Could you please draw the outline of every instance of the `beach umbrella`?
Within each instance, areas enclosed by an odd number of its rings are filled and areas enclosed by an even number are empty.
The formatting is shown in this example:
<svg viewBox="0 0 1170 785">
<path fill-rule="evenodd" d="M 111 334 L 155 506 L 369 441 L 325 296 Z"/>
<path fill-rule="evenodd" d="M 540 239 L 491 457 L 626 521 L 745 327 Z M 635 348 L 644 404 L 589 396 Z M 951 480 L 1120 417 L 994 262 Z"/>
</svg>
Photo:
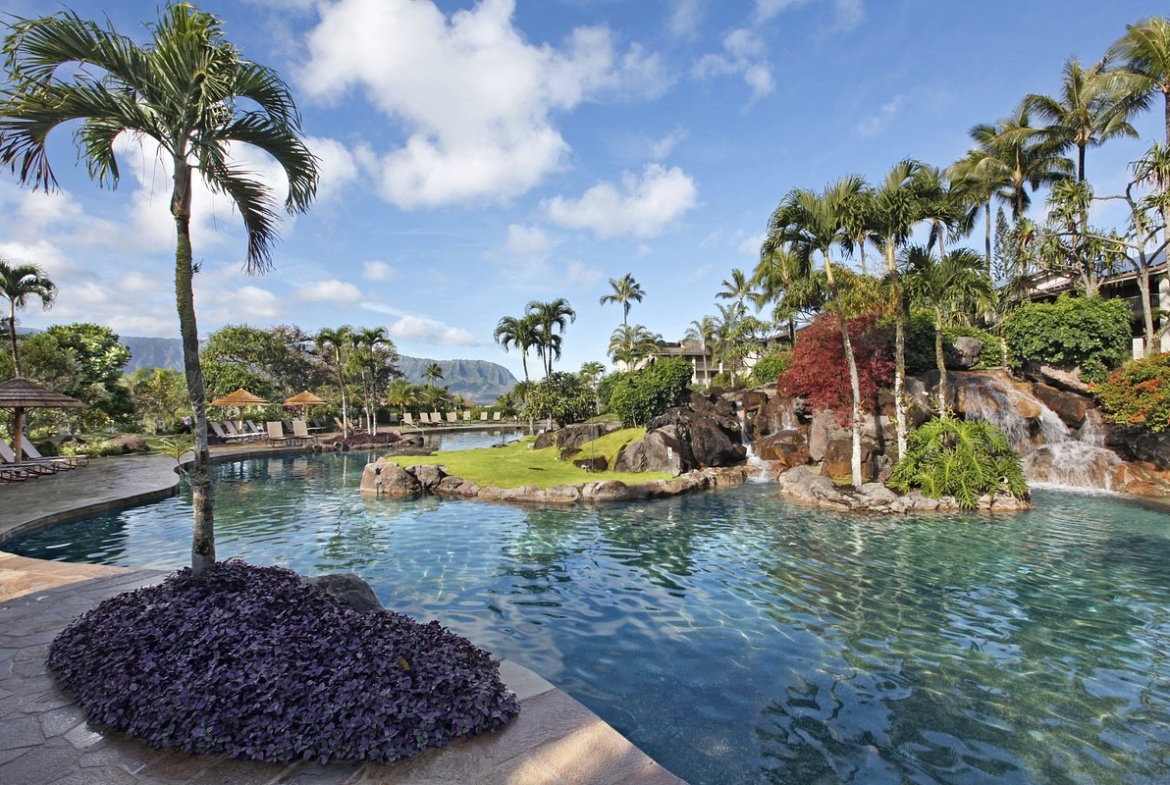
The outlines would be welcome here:
<svg viewBox="0 0 1170 785">
<path fill-rule="evenodd" d="M 283 402 L 283 406 L 288 407 L 300 407 L 318 405 L 322 405 L 327 403 L 325 400 L 306 390 L 287 399 Z"/>
<path fill-rule="evenodd" d="M 212 401 L 210 405 L 217 406 L 232 406 L 236 407 L 257 406 L 261 406 L 269 404 L 266 400 L 242 388 Z"/>
<path fill-rule="evenodd" d="M 0 384 L 0 408 L 12 409 L 14 413 L 13 447 L 16 461 L 21 461 L 23 456 L 21 433 L 23 428 L 24 410 L 34 408 L 84 408 L 88 405 L 74 398 L 51 390 L 21 377 L 18 377 Z"/>
</svg>

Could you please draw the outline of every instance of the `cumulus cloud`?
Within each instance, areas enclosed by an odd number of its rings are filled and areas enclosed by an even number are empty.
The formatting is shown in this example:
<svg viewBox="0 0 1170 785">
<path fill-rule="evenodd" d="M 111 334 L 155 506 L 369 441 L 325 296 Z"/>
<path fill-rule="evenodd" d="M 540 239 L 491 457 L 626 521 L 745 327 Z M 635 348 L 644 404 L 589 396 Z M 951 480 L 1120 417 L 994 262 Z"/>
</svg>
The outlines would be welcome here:
<svg viewBox="0 0 1170 785">
<path fill-rule="evenodd" d="M 378 260 L 371 260 L 363 263 L 363 268 L 362 275 L 363 279 L 375 282 L 385 281 L 397 277 L 397 271 L 384 261 Z"/>
<path fill-rule="evenodd" d="M 363 298 L 361 290 L 355 285 L 335 279 L 328 279 L 301 286 L 295 289 L 292 294 L 295 299 L 310 302 L 329 302 L 339 304 L 351 304 L 360 302 Z"/>
<path fill-rule="evenodd" d="M 408 315 L 401 318 L 387 329 L 389 334 L 393 339 L 443 346 L 475 346 L 479 343 L 472 334 L 465 329 L 447 325 L 439 321 L 421 317 Z"/>
<path fill-rule="evenodd" d="M 687 133 L 685 129 L 679 128 L 653 142 L 651 149 L 651 156 L 653 160 L 660 161 L 668 157 L 673 151 L 676 146 L 687 137 Z"/>
<path fill-rule="evenodd" d="M 864 137 L 871 137 L 877 135 L 886 129 L 896 118 L 903 104 L 903 98 L 899 96 L 887 102 L 880 107 L 877 113 L 870 115 L 862 120 L 856 127 L 857 133 Z"/>
<path fill-rule="evenodd" d="M 557 197 L 544 204 L 551 221 L 563 226 L 590 230 L 600 238 L 631 236 L 643 238 L 657 236 L 670 224 L 695 206 L 697 201 L 697 188 L 692 178 L 678 167 L 667 168 L 656 163 L 645 166 L 641 176 L 626 172 L 619 186 L 604 181 L 588 189 L 579 199 Z"/>
<path fill-rule="evenodd" d="M 508 228 L 508 234 L 506 248 L 508 254 L 519 256 L 526 256 L 542 254 L 550 248 L 552 244 L 546 233 L 538 227 L 524 226 L 512 223 Z"/>
<path fill-rule="evenodd" d="M 309 57 L 299 79 L 308 94 L 328 101 L 356 88 L 382 113 L 402 126 L 408 136 L 403 144 L 378 155 L 380 191 L 389 202 L 407 209 L 458 203 L 504 201 L 529 191 L 551 172 L 561 168 L 570 148 L 553 122 L 554 115 L 600 95 L 652 95 L 661 93 L 670 82 L 659 59 L 634 47 L 620 54 L 607 27 L 576 28 L 560 48 L 530 45 L 513 24 L 514 0 L 484 0 L 447 18 L 432 0 L 339 0 L 321 7 L 321 22 L 308 36 Z"/>
<path fill-rule="evenodd" d="M 751 89 L 751 100 L 755 101 L 772 92 L 775 87 L 771 67 L 766 58 L 766 49 L 762 41 L 756 33 L 745 28 L 732 30 L 723 40 L 723 54 L 708 54 L 699 59 L 692 69 L 692 74 L 695 78 L 706 79 L 722 76 L 740 76 Z"/>
<path fill-rule="evenodd" d="M 834 11 L 834 20 L 831 26 L 832 30 L 838 32 L 847 32 L 855 29 L 864 21 L 865 13 L 863 0 L 831 0 Z M 799 8 L 821 0 L 756 0 L 755 18 L 760 22 L 767 22 L 787 10 Z"/>
<path fill-rule="evenodd" d="M 669 18 L 668 27 L 671 35 L 677 38 L 688 39 L 693 37 L 697 34 L 702 16 L 702 9 L 700 0 L 674 0 L 674 5 Z"/>
</svg>

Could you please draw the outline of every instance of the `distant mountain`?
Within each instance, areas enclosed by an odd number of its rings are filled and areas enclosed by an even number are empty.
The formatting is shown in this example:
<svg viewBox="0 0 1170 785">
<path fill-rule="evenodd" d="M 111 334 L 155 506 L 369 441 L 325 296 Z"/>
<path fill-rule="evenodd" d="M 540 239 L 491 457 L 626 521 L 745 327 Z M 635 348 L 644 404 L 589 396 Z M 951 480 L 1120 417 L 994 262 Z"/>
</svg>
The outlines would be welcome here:
<svg viewBox="0 0 1170 785">
<path fill-rule="evenodd" d="M 488 361 L 476 360 L 434 360 L 400 356 L 399 368 L 407 379 L 414 384 L 426 384 L 424 372 L 430 364 L 437 363 L 444 376 L 436 385 L 446 386 L 451 393 L 482 404 L 492 403 L 518 383 L 513 374 L 503 366 Z"/>
<path fill-rule="evenodd" d="M 422 373 L 432 363 L 438 363 L 444 377 L 438 384 L 447 387 L 450 392 L 481 404 L 490 404 L 514 386 L 518 381 L 508 369 L 492 362 L 477 360 L 437 360 L 400 356 L 399 368 L 408 380 L 415 384 L 427 383 Z M 122 336 L 119 341 L 131 350 L 131 359 L 124 371 L 130 373 L 140 367 L 181 370 L 183 366 L 181 340 L 176 338 L 158 338 Z"/>
</svg>

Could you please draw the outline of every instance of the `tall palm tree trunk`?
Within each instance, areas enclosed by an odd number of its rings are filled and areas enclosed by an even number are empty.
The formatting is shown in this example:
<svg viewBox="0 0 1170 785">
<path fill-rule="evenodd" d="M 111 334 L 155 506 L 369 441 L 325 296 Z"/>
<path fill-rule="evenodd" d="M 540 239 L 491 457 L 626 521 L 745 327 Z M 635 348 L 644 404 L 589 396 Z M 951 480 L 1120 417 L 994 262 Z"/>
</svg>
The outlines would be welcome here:
<svg viewBox="0 0 1170 785">
<path fill-rule="evenodd" d="M 194 419 L 194 465 L 191 477 L 193 517 L 192 570 L 197 574 L 216 562 L 214 537 L 213 492 L 210 470 L 210 457 L 207 432 L 206 401 L 199 352 L 199 343 L 193 295 L 193 256 L 190 238 L 191 190 L 191 170 L 184 160 L 177 157 L 174 166 L 174 190 L 171 202 L 171 209 L 177 230 L 175 285 L 187 388 Z"/>
<path fill-rule="evenodd" d="M 18 378 L 22 377 L 22 372 L 18 353 L 17 340 L 15 328 L 15 301 L 10 302 L 10 315 L 8 320 L 9 326 L 9 334 L 11 345 L 14 367 L 15 376 Z M 14 433 L 14 438 L 19 439 Z"/>
<path fill-rule="evenodd" d="M 943 317 L 941 309 L 935 307 L 935 348 L 936 362 L 940 375 L 938 389 L 938 413 L 940 419 L 947 419 L 949 412 L 948 402 L 949 396 L 947 372 L 945 362 L 943 327 Z"/>
<path fill-rule="evenodd" d="M 990 195 L 984 203 L 985 217 L 985 257 L 986 271 L 989 277 L 992 275 L 992 224 L 991 199 Z"/>
<path fill-rule="evenodd" d="M 907 423 L 905 397 L 905 388 L 906 320 L 902 293 L 894 253 L 894 244 L 889 241 L 886 245 L 887 260 L 892 289 L 892 294 L 895 310 L 895 374 L 893 395 L 894 401 L 897 449 L 899 458 L 905 455 L 907 447 Z M 874 427 L 880 427 L 879 421 Z"/>
<path fill-rule="evenodd" d="M 855 358 L 853 352 L 844 309 L 837 288 L 831 262 L 827 252 L 824 255 L 824 265 L 828 284 L 837 315 L 843 342 L 844 352 L 850 378 L 852 398 L 852 441 L 851 464 L 851 483 L 854 488 L 860 488 L 862 484 L 861 461 L 861 432 L 862 428 L 861 409 L 861 397 L 859 375 Z"/>
</svg>

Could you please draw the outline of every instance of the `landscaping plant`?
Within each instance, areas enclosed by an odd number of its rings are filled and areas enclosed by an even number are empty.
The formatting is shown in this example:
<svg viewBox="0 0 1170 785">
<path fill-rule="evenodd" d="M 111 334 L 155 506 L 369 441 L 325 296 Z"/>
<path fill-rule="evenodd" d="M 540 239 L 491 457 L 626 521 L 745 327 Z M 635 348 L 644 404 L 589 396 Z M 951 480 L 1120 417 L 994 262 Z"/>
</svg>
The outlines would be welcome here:
<svg viewBox="0 0 1170 785">
<path fill-rule="evenodd" d="M 1159 434 L 1170 427 L 1170 354 L 1157 354 L 1146 358 L 1127 362 L 1104 381 L 1093 386 L 1092 391 L 1098 398 L 1106 418 L 1115 424 L 1143 428 Z"/>
<path fill-rule="evenodd" d="M 51 644 L 47 664 L 92 722 L 136 736 L 152 746 L 178 749 L 189 754 L 218 754 L 281 763 L 300 759 L 394 761 L 451 741 L 502 728 L 520 710 L 515 695 L 507 690 L 490 655 L 433 621 L 425 624 L 393 612 L 359 613 L 286 569 L 254 567 L 234 561 L 213 564 L 197 575 L 187 568 L 160 584 L 113 597 L 73 622 Z"/>
<path fill-rule="evenodd" d="M 1081 367 L 1081 379 L 1088 381 L 1102 381 L 1109 369 L 1118 367 L 1131 353 L 1131 311 L 1125 300 L 1061 295 L 1055 302 L 1024 304 L 1003 319 L 1001 331 L 1008 348 L 1010 365 L 1017 368 L 1030 360 L 1059 367 Z"/>
<path fill-rule="evenodd" d="M 975 509 L 981 496 L 1006 493 L 1019 498 L 1027 498 L 1029 491 L 1019 457 L 1011 448 L 1005 435 L 993 424 L 980 421 L 967 421 L 952 417 L 943 419 L 935 417 L 910 433 L 907 452 L 895 465 L 888 485 L 902 494 L 916 487 L 929 497 L 953 496 L 962 509 Z"/>
</svg>

